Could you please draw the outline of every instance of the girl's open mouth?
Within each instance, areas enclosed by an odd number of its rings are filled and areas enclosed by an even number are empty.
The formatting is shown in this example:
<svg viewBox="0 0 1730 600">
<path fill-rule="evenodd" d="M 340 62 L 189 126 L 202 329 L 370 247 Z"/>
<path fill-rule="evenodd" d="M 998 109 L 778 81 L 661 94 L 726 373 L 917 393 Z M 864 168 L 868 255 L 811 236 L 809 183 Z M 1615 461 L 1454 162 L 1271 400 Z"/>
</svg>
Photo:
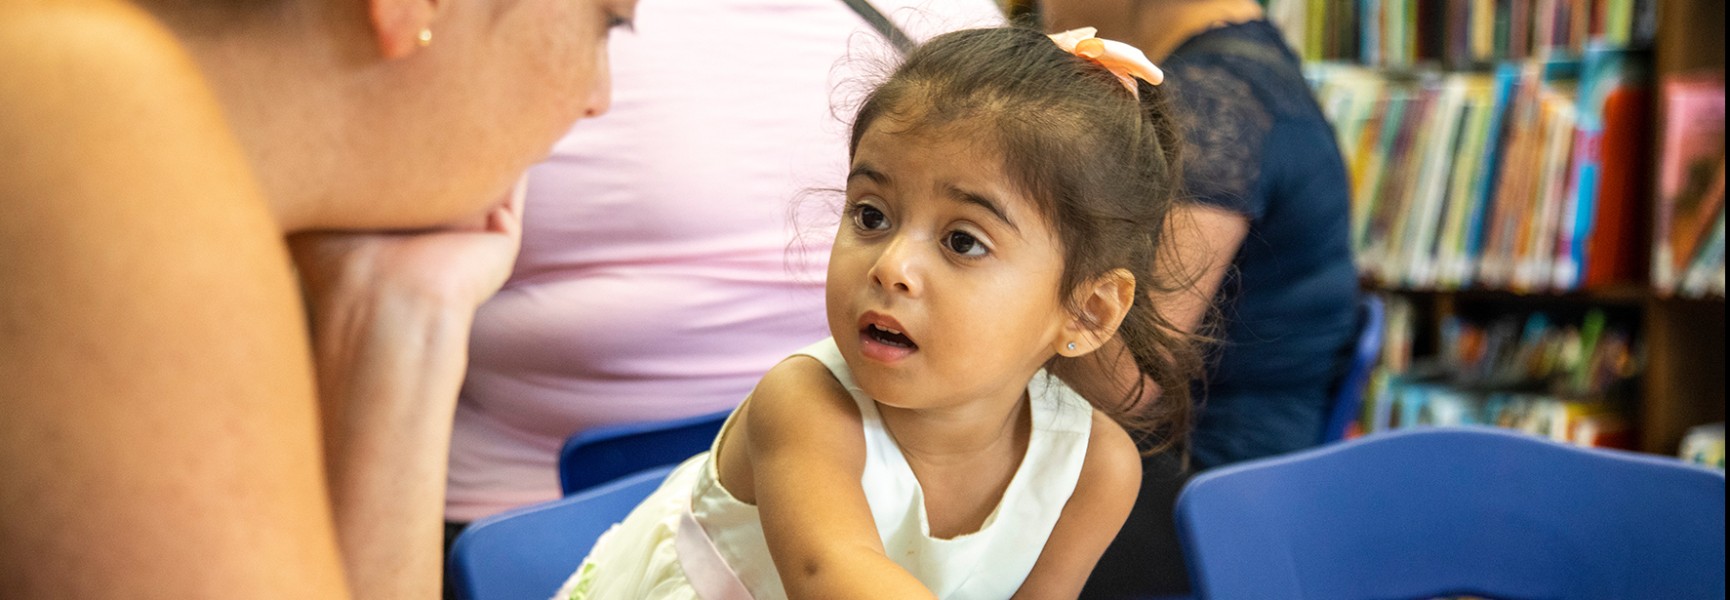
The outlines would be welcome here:
<svg viewBox="0 0 1730 600">
<path fill-rule="evenodd" d="M 909 338 L 899 331 L 874 324 L 868 324 L 862 332 L 866 337 L 883 344 L 898 348 L 917 349 L 917 345 Z"/>
<path fill-rule="evenodd" d="M 892 363 L 905 358 L 918 351 L 918 344 L 906 333 L 902 325 L 891 316 L 873 311 L 869 311 L 861 316 L 859 329 L 861 354 L 868 359 L 884 363 Z"/>
</svg>

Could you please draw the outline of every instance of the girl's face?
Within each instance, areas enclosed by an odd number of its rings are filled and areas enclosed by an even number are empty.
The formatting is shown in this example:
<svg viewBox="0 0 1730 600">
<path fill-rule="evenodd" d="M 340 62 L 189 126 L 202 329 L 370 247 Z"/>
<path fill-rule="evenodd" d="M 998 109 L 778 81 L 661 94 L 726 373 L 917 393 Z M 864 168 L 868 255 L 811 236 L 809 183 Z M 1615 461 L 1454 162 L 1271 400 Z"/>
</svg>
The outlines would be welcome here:
<svg viewBox="0 0 1730 600">
<path fill-rule="evenodd" d="M 881 117 L 861 137 L 847 181 L 847 203 L 829 264 L 826 295 L 830 330 L 861 388 L 882 404 L 911 409 L 940 408 L 988 398 L 1019 398 L 1029 378 L 1053 355 L 1070 316 L 1060 303 L 1058 290 L 1063 269 L 1060 243 L 1031 200 L 1011 184 L 999 151 L 968 127 L 908 128 L 906 123 Z"/>
</svg>

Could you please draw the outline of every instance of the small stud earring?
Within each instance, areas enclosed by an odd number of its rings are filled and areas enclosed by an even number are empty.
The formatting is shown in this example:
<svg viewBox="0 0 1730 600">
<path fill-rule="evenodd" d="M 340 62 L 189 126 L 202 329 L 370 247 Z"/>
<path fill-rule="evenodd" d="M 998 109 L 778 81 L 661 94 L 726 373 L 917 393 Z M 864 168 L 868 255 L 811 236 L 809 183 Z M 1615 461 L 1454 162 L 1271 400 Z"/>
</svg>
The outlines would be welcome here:
<svg viewBox="0 0 1730 600">
<path fill-rule="evenodd" d="M 426 47 L 430 45 L 432 37 L 432 33 L 429 28 L 423 28 L 419 33 L 417 37 L 417 42 L 420 47 Z"/>
<path fill-rule="evenodd" d="M 1076 344 L 1073 342 L 1071 342 L 1067 344 L 1067 349 L 1070 351 L 1075 351 L 1076 349 Z"/>
</svg>

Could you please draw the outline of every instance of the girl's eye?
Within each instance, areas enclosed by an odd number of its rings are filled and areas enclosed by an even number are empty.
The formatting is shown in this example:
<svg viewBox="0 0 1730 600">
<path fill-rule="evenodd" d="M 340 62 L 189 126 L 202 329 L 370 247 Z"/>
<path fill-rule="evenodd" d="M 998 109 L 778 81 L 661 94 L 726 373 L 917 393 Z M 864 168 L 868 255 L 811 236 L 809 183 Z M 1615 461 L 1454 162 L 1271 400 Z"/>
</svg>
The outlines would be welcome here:
<svg viewBox="0 0 1730 600">
<path fill-rule="evenodd" d="M 856 226 L 865 230 L 878 230 L 888 226 L 887 216 L 879 209 L 868 204 L 858 204 L 853 211 L 853 221 Z"/>
<path fill-rule="evenodd" d="M 973 235 L 959 231 L 954 231 L 945 236 L 943 243 L 949 250 L 958 254 L 971 257 L 982 256 L 986 253 L 986 247 Z"/>
<path fill-rule="evenodd" d="M 634 23 L 632 19 L 628 17 L 609 14 L 607 20 L 607 30 L 614 30 L 620 29 L 628 31 L 634 31 Z"/>
</svg>

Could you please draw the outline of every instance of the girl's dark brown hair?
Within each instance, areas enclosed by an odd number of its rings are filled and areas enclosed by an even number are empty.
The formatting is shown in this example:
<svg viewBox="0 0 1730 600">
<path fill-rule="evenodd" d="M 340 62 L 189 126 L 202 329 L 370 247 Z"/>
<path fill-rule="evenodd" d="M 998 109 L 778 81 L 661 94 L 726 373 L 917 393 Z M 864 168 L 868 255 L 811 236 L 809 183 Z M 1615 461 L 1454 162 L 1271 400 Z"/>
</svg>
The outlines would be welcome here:
<svg viewBox="0 0 1730 600">
<path fill-rule="evenodd" d="M 1172 292 L 1182 287 L 1155 273 L 1164 224 L 1180 187 L 1180 139 L 1160 88 L 1138 80 L 1139 92 L 1134 95 L 1106 68 L 1062 50 L 1044 34 L 1024 27 L 959 30 L 939 36 L 916 48 L 861 105 L 851 129 L 850 156 L 870 126 L 884 117 L 916 127 L 959 127 L 999 146 L 1007 171 L 1057 233 L 1065 256 L 1060 295 L 1073 315 L 1089 318 L 1075 300 L 1076 287 L 1120 268 L 1134 274 L 1138 286 L 1134 302 L 1117 333 L 1122 346 L 1109 345 L 1083 358 L 1054 357 L 1049 369 L 1083 390 L 1114 389 L 1122 395 L 1091 393 L 1088 401 L 1126 428 L 1149 453 L 1182 444 L 1191 416 L 1190 381 L 1200 372 L 1201 360 L 1193 338 L 1164 319 L 1150 302 L 1150 293 Z M 1125 350 L 1143 376 L 1130 389 L 1097 383 L 1114 371 Z M 1158 386 L 1158 400 L 1142 403 L 1148 385 Z"/>
</svg>

